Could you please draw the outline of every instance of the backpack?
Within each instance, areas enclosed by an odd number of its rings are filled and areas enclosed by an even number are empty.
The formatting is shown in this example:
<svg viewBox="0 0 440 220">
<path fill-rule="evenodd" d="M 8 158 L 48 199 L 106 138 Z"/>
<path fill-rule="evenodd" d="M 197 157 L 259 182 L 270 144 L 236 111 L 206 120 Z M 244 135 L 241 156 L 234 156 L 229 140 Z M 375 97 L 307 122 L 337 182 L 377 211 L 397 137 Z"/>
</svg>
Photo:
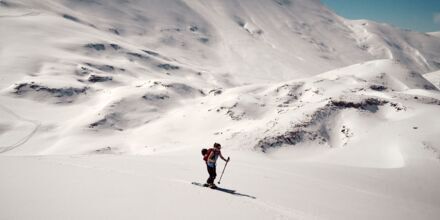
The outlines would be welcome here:
<svg viewBox="0 0 440 220">
<path fill-rule="evenodd" d="M 213 150 L 213 148 L 208 149 L 204 148 L 201 150 L 201 152 L 203 156 L 203 160 L 206 161 L 208 160 L 208 156 L 210 155 Z"/>
</svg>

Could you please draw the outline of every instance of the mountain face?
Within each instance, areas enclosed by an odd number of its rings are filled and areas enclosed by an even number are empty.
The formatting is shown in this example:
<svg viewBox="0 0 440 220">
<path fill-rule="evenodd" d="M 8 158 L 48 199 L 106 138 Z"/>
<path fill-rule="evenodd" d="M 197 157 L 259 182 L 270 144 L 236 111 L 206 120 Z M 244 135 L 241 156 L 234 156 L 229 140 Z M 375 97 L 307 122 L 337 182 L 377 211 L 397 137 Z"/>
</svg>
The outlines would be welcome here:
<svg viewBox="0 0 440 220">
<path fill-rule="evenodd" d="M 232 0 L 213 1 L 173 0 L 36 0 L 17 1 L 2 0 L 0 4 L 0 91 L 0 126 L 1 152 L 13 154 L 151 153 L 204 145 L 216 140 L 232 148 L 269 152 L 289 146 L 316 146 L 323 149 L 350 147 L 350 154 L 367 145 L 387 145 L 389 150 L 400 154 L 365 154 L 365 164 L 370 156 L 379 158 L 379 166 L 396 167 L 403 165 L 412 145 L 436 150 L 440 119 L 436 114 L 440 107 L 440 95 L 437 88 L 422 75 L 440 69 L 440 38 L 434 34 L 419 33 L 365 20 L 351 21 L 336 15 L 316 0 Z M 425 130 L 415 136 L 411 133 L 420 128 Z M 396 138 L 401 145 L 396 147 Z"/>
</svg>

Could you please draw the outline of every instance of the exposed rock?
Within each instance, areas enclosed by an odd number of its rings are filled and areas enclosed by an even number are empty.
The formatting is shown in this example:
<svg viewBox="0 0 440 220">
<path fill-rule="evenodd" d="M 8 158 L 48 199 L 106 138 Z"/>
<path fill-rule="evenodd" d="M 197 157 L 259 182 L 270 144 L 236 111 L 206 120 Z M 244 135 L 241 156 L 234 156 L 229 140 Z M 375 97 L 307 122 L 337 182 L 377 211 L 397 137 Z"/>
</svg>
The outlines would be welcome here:
<svg viewBox="0 0 440 220">
<path fill-rule="evenodd" d="M 123 48 L 116 44 L 110 44 L 110 45 L 114 50 L 118 50 Z"/>
<path fill-rule="evenodd" d="M 298 100 L 302 95 L 301 89 L 302 89 L 304 84 L 302 83 L 298 83 L 300 84 L 296 84 L 290 85 L 286 84 L 279 87 L 275 90 L 277 93 L 283 96 L 283 104 L 285 104 L 281 106 L 286 106 Z"/>
<path fill-rule="evenodd" d="M 83 66 L 82 65 L 79 69 L 75 70 L 75 73 L 78 75 L 82 76 L 90 74 L 92 71 L 89 69 Z"/>
<path fill-rule="evenodd" d="M 112 149 L 109 145 L 108 147 L 106 147 L 95 150 L 95 153 L 104 154 L 112 153 Z"/>
<path fill-rule="evenodd" d="M 404 106 L 402 106 L 397 103 L 390 103 L 390 106 L 396 109 L 397 111 L 406 110 L 406 107 Z"/>
<path fill-rule="evenodd" d="M 71 15 L 65 14 L 61 15 L 63 16 L 63 18 L 76 22 L 80 22 L 81 21 L 77 18 Z"/>
<path fill-rule="evenodd" d="M 181 68 L 178 66 L 177 66 L 170 64 L 160 64 L 156 66 L 162 69 L 169 70 L 177 70 Z"/>
<path fill-rule="evenodd" d="M 113 33 L 117 35 L 120 35 L 120 33 L 117 29 L 113 28 L 109 28 L 108 30 Z"/>
<path fill-rule="evenodd" d="M 275 1 L 278 5 L 283 6 L 288 6 L 292 4 L 291 0 L 274 0 L 274 3 Z"/>
<path fill-rule="evenodd" d="M 223 89 L 213 89 L 209 91 L 209 94 L 213 94 L 214 96 L 221 95 L 223 91 L 221 90 Z"/>
<path fill-rule="evenodd" d="M 168 95 L 162 94 L 147 94 L 143 96 L 142 97 L 142 98 L 148 101 L 152 101 L 161 100 L 169 99 L 170 97 Z"/>
<path fill-rule="evenodd" d="M 105 72 L 113 72 L 115 69 L 115 67 L 110 65 L 105 64 L 101 65 L 100 64 L 84 63 L 88 66 L 99 70 Z"/>
<path fill-rule="evenodd" d="M 102 51 L 106 49 L 105 45 L 100 43 L 90 43 L 85 45 L 86 48 L 93 49 L 97 51 Z"/>
<path fill-rule="evenodd" d="M 199 41 L 205 44 L 209 42 L 209 38 L 205 37 L 201 37 L 197 39 L 199 40 Z"/>
<path fill-rule="evenodd" d="M 235 113 L 237 112 L 235 112 L 231 109 L 229 109 L 226 114 L 230 116 L 229 117 L 233 120 L 238 121 L 242 119 L 243 119 L 244 115 L 245 117 L 245 112 Z"/>
<path fill-rule="evenodd" d="M 267 137 L 263 139 L 258 142 L 256 148 L 261 150 L 265 153 L 268 149 L 282 146 L 284 144 L 291 145 L 295 145 L 301 142 L 303 142 L 307 140 L 316 140 L 318 136 L 316 133 L 302 130 L 299 130 L 295 131 L 291 131 L 287 132 L 282 135 L 271 137 Z"/>
<path fill-rule="evenodd" d="M 75 88 L 71 87 L 65 88 L 51 88 L 35 84 L 33 82 L 29 84 L 27 83 L 22 83 L 18 85 L 14 88 L 15 92 L 14 93 L 18 95 L 23 95 L 32 91 L 39 92 L 45 92 L 50 94 L 54 96 L 55 97 L 68 97 L 78 95 L 86 92 L 88 89 L 87 87 L 81 88 Z"/>
<path fill-rule="evenodd" d="M 377 91 L 383 91 L 387 89 L 385 86 L 381 85 L 372 85 L 371 84 L 370 89 Z"/>
<path fill-rule="evenodd" d="M 88 81 L 93 83 L 100 82 L 111 81 L 112 79 L 112 77 L 104 76 L 91 75 L 88 79 Z"/>
<path fill-rule="evenodd" d="M 132 52 L 127 52 L 127 55 L 131 56 L 129 57 L 134 57 L 140 59 L 146 60 L 150 59 L 150 58 L 141 54 Z"/>
<path fill-rule="evenodd" d="M 341 134 L 342 132 L 346 138 L 349 138 L 353 136 L 353 134 L 349 128 L 344 125 L 343 126 L 341 130 Z"/>
<path fill-rule="evenodd" d="M 123 129 L 116 127 L 117 123 L 121 120 L 121 116 L 119 114 L 115 113 L 112 113 L 108 114 L 103 118 L 89 125 L 89 128 L 109 128 L 114 129 L 119 131 L 123 131 Z"/>
<path fill-rule="evenodd" d="M 159 56 L 159 53 L 153 51 L 147 50 L 141 50 L 144 52 L 148 54 L 149 55 L 155 56 Z"/>
<path fill-rule="evenodd" d="M 374 113 L 378 110 L 378 106 L 385 105 L 388 101 L 373 98 L 369 98 L 360 102 L 340 101 L 331 100 L 323 107 L 319 109 L 309 116 L 307 120 L 303 122 L 295 124 L 290 131 L 288 131 L 281 135 L 265 137 L 256 144 L 255 149 L 259 149 L 265 152 L 270 148 L 279 147 L 284 144 L 289 145 L 295 145 L 302 142 L 318 140 L 321 145 L 329 141 L 329 136 L 322 121 L 329 119 L 334 112 L 340 111 L 344 109 L 353 108 Z M 347 129 L 343 127 L 342 132 L 346 135 L 351 135 L 351 132 Z"/>
<path fill-rule="evenodd" d="M 365 100 L 364 100 L 361 102 L 356 103 L 347 101 L 339 101 L 333 100 L 329 103 L 332 105 L 336 107 L 344 109 L 345 108 L 354 108 L 362 110 L 367 110 L 371 112 L 375 112 L 378 110 L 378 106 L 381 106 L 386 104 L 389 103 L 389 102 L 385 100 L 381 100 L 373 98 L 369 98 Z"/>
<path fill-rule="evenodd" d="M 191 25 L 189 29 L 190 31 L 194 32 L 198 31 L 199 28 L 195 25 Z"/>
<path fill-rule="evenodd" d="M 8 2 L 4 1 L 0 1 L 0 5 L 4 7 L 9 7 L 10 6 Z"/>
</svg>

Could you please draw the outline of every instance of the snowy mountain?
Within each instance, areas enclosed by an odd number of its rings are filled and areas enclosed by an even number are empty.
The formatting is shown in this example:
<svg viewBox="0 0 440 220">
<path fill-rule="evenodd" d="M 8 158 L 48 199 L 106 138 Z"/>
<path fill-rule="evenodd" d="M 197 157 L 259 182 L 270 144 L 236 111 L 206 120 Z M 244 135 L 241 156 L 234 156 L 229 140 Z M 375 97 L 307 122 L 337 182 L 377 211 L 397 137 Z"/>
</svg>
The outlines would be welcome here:
<svg viewBox="0 0 440 220">
<path fill-rule="evenodd" d="M 159 182 L 144 183 L 152 188 L 139 194 L 166 190 L 154 184 L 164 181 L 178 191 L 186 189 L 181 183 L 189 180 L 170 167 L 200 166 L 199 149 L 218 141 L 224 146 L 224 150 L 246 162 L 237 162 L 236 173 L 232 175 L 238 186 L 248 188 L 258 200 L 249 206 L 239 206 L 253 214 L 242 218 L 305 218 L 362 219 L 380 218 L 415 219 L 422 210 L 426 219 L 436 219 L 440 213 L 435 207 L 440 204 L 439 177 L 438 166 L 440 154 L 440 94 L 439 90 L 440 40 L 437 33 L 420 33 L 366 20 L 349 20 L 339 16 L 315 0 L 32 0 L 0 0 L 0 143 L 3 167 L 19 165 L 24 170 L 34 166 L 41 171 L 46 167 L 33 161 L 35 155 L 46 155 L 41 159 L 50 163 L 54 173 L 63 172 L 64 166 L 85 167 L 85 178 L 108 178 L 93 172 L 103 170 L 120 174 L 132 174 L 124 184 L 131 184 L 145 168 L 137 165 L 142 160 L 138 157 L 122 156 L 117 159 L 107 154 L 149 155 L 146 164 L 171 172 L 170 176 L 155 171 L 146 177 L 160 178 Z M 285 171 L 269 175 L 273 179 L 284 178 L 283 172 L 291 174 L 284 185 L 278 185 L 271 180 L 263 181 L 266 185 L 280 187 L 293 194 L 301 192 L 319 193 L 302 186 L 288 184 L 297 181 L 305 186 L 310 184 L 318 188 L 325 202 L 331 202 L 339 191 L 348 198 L 356 199 L 360 191 L 372 193 L 357 203 L 369 208 L 340 214 L 344 206 L 351 203 L 340 202 L 328 208 L 323 201 L 316 204 L 320 214 L 313 214 L 316 195 L 308 199 L 310 206 L 301 205 L 302 198 L 284 198 L 281 192 L 263 191 L 239 176 L 249 168 L 262 168 L 260 161 L 269 169 Z M 330 190 L 322 189 L 323 185 L 311 180 L 323 175 L 332 179 Z M 388 211 L 375 206 L 382 196 L 390 198 L 391 207 Z M 401 174 L 400 179 L 405 182 L 418 181 L 387 191 L 388 186 L 401 184 L 390 178 Z M 258 182 L 268 171 L 263 169 L 248 175 Z M 3 185 L 27 188 L 19 179 L 13 179 Z M 377 178 L 374 184 L 389 183 L 386 187 L 368 186 L 368 177 Z M 403 204 L 415 207 L 412 212 L 400 212 L 396 209 Z M 156 218 L 165 219 L 170 216 L 160 207 Z M 124 168 L 106 161 L 112 159 L 128 166 Z M 94 155 L 91 159 L 87 156 L 72 160 L 71 155 Z M 42 211 L 39 218 L 57 218 Z M 264 206 L 268 211 L 263 214 L 253 211 Z M 185 174 L 202 178 L 197 170 Z M 3 169 L 1 175 L 11 175 L 14 171 Z M 187 191 L 178 195 L 181 199 L 192 194 Z M 189 219 L 195 213 L 187 210 L 184 216 Z M 140 212 L 134 212 L 132 217 L 142 219 Z M 375 216 L 367 214 L 369 209 L 378 211 Z M 78 194 L 73 182 L 66 183 Z M 73 200 L 79 210 L 88 209 L 78 204 Z M 236 212 L 227 212 L 231 216 L 242 216 Z M 174 158 L 184 161 L 167 163 Z M 426 190 L 416 190 L 426 183 Z M 45 173 L 47 179 L 57 178 Z M 68 214 L 82 219 L 86 216 Z M 340 186 L 348 182 L 348 189 Z M 91 201 L 94 196 L 84 195 Z"/>
<path fill-rule="evenodd" d="M 420 75 L 437 70 L 440 65 L 439 55 L 440 47 L 438 38 L 426 34 L 396 29 L 390 26 L 367 21 L 349 21 L 334 14 L 316 1 L 99 1 L 67 1 L 2 1 L 2 62 L 1 67 L 4 105 L 35 106 L 31 114 L 38 115 L 38 124 L 49 129 L 40 129 L 34 137 L 22 145 L 15 153 L 63 153 L 83 153 L 113 145 L 122 152 L 143 152 L 145 146 L 174 145 L 186 145 L 191 146 L 203 144 L 205 140 L 183 140 L 193 136 L 181 131 L 199 133 L 223 141 L 235 139 L 233 134 L 255 133 L 255 129 L 265 130 L 268 123 L 273 124 L 282 114 L 268 114 L 268 111 L 286 111 L 276 109 L 284 102 L 274 102 L 275 98 L 284 99 L 296 91 L 279 94 L 261 94 L 255 92 L 276 87 L 290 80 L 313 76 L 323 72 L 362 62 L 381 59 L 393 59 L 399 69 L 406 68 L 405 73 L 388 74 L 396 67 L 377 69 L 371 74 L 381 74 L 398 78 L 393 83 L 407 85 L 396 90 L 435 88 Z M 174 112 L 187 116 L 173 120 L 199 128 L 189 129 L 185 126 L 174 128 L 176 132 L 166 131 Z M 307 91 L 318 91 L 317 85 L 306 84 L 301 80 L 287 86 L 298 89 L 296 96 Z M 326 105 L 325 98 L 337 98 L 346 92 L 341 88 L 338 94 L 326 95 L 323 88 L 323 100 L 312 100 L 307 97 L 300 101 Z M 146 134 L 133 136 L 131 143 L 116 143 L 105 136 L 132 136 L 133 132 Z M 267 135 L 258 134 L 245 148 L 253 147 Z M 28 129 L 17 136 L 25 136 L 37 126 L 28 122 Z M 5 151 L 14 146 L 17 139 L 7 139 Z M 84 149 L 70 145 L 93 140 L 94 144 L 85 144 Z M 12 128 L 3 130 L 6 137 L 18 131 Z M 353 77 L 366 71 L 362 68 L 350 73 Z M 194 123 L 201 114 L 208 114 L 201 123 Z M 218 119 L 219 126 L 212 126 L 211 119 Z M 279 133 L 289 132 L 290 128 L 284 127 Z M 205 103 L 195 111 L 194 104 Z M 298 119 L 290 118 L 283 122 L 290 123 Z M 166 142 L 173 139 L 179 144 Z M 375 84 L 390 83 L 383 80 Z M 163 134 L 145 135 L 151 132 Z M 162 129 L 155 129 L 158 123 Z M 50 111 L 59 112 L 54 116 Z M 149 137 L 146 141 L 139 137 Z"/>
</svg>

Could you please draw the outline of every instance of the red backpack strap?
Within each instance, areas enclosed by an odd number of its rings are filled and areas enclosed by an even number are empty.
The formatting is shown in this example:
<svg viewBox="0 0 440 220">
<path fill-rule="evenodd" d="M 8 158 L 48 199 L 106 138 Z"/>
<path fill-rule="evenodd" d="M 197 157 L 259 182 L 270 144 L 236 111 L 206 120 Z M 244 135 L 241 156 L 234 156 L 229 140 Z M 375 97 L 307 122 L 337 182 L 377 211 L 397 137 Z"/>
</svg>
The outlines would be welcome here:
<svg viewBox="0 0 440 220">
<path fill-rule="evenodd" d="M 209 156 L 214 149 L 213 148 L 209 148 L 203 159 L 206 161 L 207 161 Z"/>
</svg>

